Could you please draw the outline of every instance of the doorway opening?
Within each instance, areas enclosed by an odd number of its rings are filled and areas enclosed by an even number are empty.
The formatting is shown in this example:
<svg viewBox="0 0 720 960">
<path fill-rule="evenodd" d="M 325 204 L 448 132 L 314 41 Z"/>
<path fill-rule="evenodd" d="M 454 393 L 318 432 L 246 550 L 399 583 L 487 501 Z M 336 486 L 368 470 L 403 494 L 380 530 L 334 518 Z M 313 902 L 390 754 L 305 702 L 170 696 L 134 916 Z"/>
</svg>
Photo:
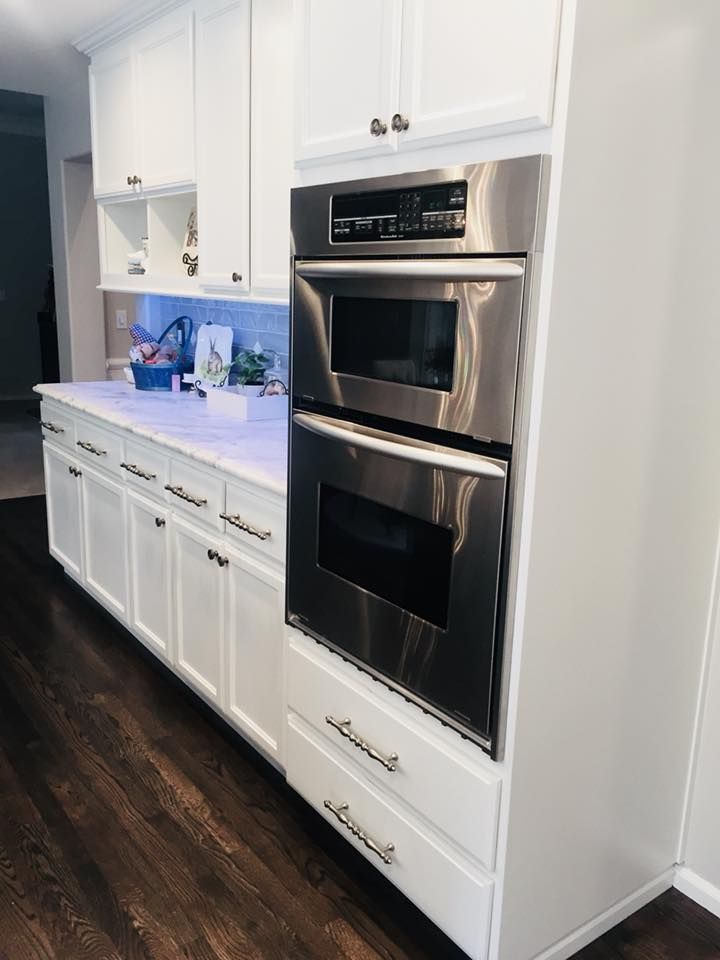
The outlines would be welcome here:
<svg viewBox="0 0 720 960">
<path fill-rule="evenodd" d="M 0 259 L 0 355 L 3 359 L 0 375 L 0 499 L 35 495 L 44 492 L 38 398 L 32 391 L 33 385 L 42 380 L 58 380 L 58 352 L 51 242 L 43 98 L 35 95 L 0 90 L 0 180 L 5 186 L 0 211 L 0 236 L 4 239 Z"/>
</svg>

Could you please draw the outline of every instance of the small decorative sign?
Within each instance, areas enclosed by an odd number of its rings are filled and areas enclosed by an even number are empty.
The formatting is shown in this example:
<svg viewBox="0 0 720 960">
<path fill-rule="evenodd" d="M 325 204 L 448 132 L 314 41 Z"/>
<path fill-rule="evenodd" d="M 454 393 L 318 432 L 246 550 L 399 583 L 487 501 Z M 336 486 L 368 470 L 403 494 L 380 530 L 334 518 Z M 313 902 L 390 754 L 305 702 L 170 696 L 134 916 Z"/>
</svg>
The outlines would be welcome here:
<svg viewBox="0 0 720 960">
<path fill-rule="evenodd" d="M 185 267 L 188 276 L 192 277 L 197 274 L 198 266 L 198 241 L 197 212 L 196 207 L 192 207 L 189 214 L 186 229 L 183 248 L 182 258 L 182 262 Z"/>
</svg>

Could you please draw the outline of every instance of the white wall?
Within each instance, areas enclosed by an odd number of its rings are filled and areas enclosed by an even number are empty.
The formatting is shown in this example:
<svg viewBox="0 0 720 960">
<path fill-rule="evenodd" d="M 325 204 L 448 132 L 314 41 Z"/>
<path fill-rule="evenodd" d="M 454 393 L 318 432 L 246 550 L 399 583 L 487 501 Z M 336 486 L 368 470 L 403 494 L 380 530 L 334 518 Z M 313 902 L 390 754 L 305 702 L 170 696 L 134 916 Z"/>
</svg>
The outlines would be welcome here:
<svg viewBox="0 0 720 960">
<path fill-rule="evenodd" d="M 55 272 L 60 370 L 62 380 L 71 379 L 73 368 L 73 349 L 81 351 L 82 343 L 72 343 L 68 286 L 68 265 L 64 205 L 63 164 L 65 160 L 91 153 L 89 108 L 88 61 L 85 56 L 75 52 L 67 67 L 64 83 L 45 98 L 45 119 L 52 246 Z M 103 317 L 101 312 L 97 319 L 98 325 L 103 326 Z"/>
<path fill-rule="evenodd" d="M 685 858 L 685 866 L 704 881 L 717 889 L 714 894 L 717 903 L 704 905 L 714 907 L 716 913 L 720 908 L 720 635 L 716 635 L 709 665 L 707 696 L 702 721 L 696 769 L 689 813 L 689 826 Z M 692 896 L 696 891 L 687 890 Z"/>
<path fill-rule="evenodd" d="M 720 69 L 716 40 L 720 31 L 720 5 L 714 0 L 579 0 L 558 220 L 539 431 L 529 472 L 535 502 L 526 516 L 517 645 L 513 656 L 515 728 L 509 759 L 512 769 L 500 949 L 503 960 L 570 956 L 561 939 L 633 894 L 671 885 L 680 837 L 684 796 L 720 514 L 720 320 L 714 262 L 719 204 L 720 125 L 714 120 Z"/>
</svg>

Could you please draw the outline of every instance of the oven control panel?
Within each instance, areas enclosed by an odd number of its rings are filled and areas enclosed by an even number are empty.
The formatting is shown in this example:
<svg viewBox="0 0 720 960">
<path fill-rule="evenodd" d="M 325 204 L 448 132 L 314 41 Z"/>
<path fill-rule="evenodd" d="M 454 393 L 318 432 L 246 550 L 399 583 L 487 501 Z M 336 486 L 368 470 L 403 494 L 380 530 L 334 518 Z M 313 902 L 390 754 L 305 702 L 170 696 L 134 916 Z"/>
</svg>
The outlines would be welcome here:
<svg viewBox="0 0 720 960">
<path fill-rule="evenodd" d="M 332 243 L 347 243 L 456 238 L 462 238 L 465 234 L 467 199 L 467 181 L 456 182 L 376 192 L 333 195 L 331 202 L 330 238 Z"/>
</svg>

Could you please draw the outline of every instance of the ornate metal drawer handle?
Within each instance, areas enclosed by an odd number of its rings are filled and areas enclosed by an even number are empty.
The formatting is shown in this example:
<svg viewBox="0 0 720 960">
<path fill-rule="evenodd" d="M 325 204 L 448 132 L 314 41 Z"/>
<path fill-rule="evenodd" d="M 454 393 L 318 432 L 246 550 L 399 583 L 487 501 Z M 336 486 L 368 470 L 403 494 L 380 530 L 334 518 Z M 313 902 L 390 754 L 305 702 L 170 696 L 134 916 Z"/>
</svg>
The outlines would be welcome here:
<svg viewBox="0 0 720 960">
<path fill-rule="evenodd" d="M 41 426 L 51 432 L 56 434 L 60 434 L 65 432 L 64 428 L 60 427 L 49 421 L 41 421 Z"/>
<path fill-rule="evenodd" d="M 239 515 L 235 514 L 229 514 L 222 512 L 218 516 L 239 529 L 264 541 L 270 538 L 271 534 L 271 530 L 264 530 L 253 527 L 241 519 Z"/>
<path fill-rule="evenodd" d="M 76 441 L 76 445 L 85 450 L 98 456 L 107 455 L 107 451 L 100 449 L 96 447 L 91 443 L 86 441 Z"/>
<path fill-rule="evenodd" d="M 326 715 L 325 719 L 327 723 L 336 729 L 342 736 L 346 738 L 356 747 L 367 754 L 371 759 L 375 760 L 381 764 L 390 772 L 395 772 L 397 768 L 396 764 L 399 758 L 397 753 L 391 753 L 387 757 L 383 755 L 357 735 L 351 728 L 351 720 L 348 716 L 340 722 L 330 715 Z"/>
<path fill-rule="evenodd" d="M 330 811 L 353 835 L 363 842 L 365 846 L 378 855 L 383 862 L 388 865 L 392 864 L 392 859 L 388 854 L 394 851 L 395 847 L 393 843 L 389 843 L 382 847 L 371 838 L 366 835 L 364 831 L 353 822 L 344 812 L 349 809 L 349 804 L 344 802 L 335 806 L 330 800 L 324 800 L 324 807 Z"/>
<path fill-rule="evenodd" d="M 164 489 L 181 499 L 191 503 L 199 507 L 207 504 L 207 499 L 196 497 L 184 491 L 182 486 L 173 486 L 169 484 L 165 484 Z"/>
<path fill-rule="evenodd" d="M 123 462 L 119 466 L 132 474 L 147 480 L 153 480 L 157 478 L 157 475 L 153 473 L 148 473 L 141 469 L 135 464 L 130 464 Z"/>
</svg>

